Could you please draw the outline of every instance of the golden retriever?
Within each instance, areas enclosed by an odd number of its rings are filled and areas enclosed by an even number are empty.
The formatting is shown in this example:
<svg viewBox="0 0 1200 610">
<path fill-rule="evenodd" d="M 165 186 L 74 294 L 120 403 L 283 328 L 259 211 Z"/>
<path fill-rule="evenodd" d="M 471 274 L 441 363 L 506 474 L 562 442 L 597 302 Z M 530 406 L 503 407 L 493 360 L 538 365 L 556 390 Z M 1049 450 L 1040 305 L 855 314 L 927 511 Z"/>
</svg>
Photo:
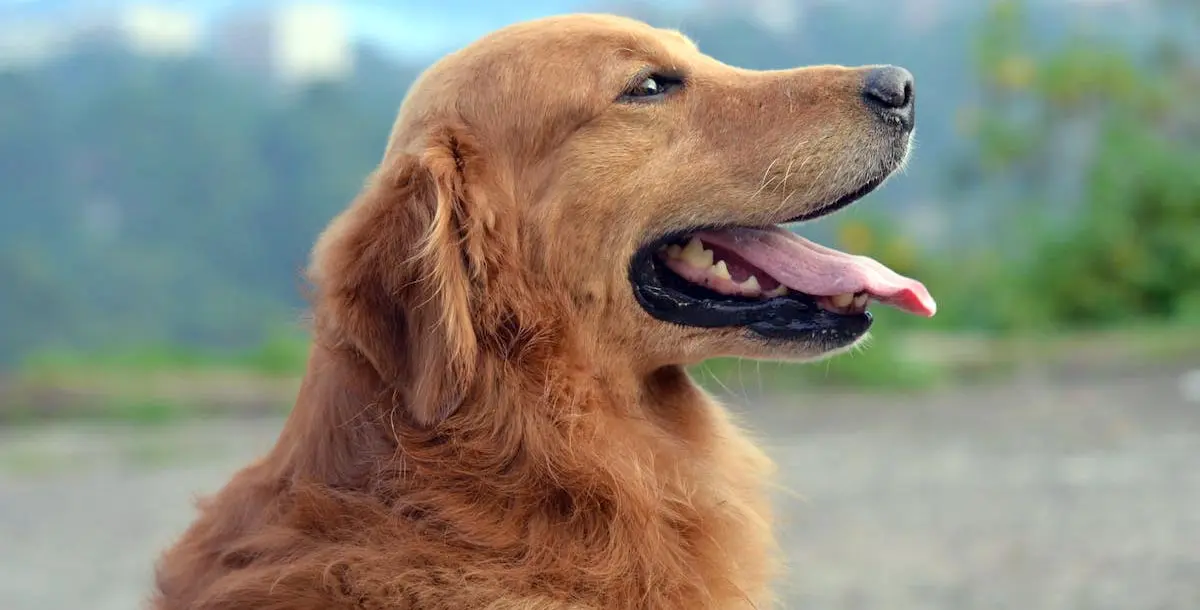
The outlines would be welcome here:
<svg viewBox="0 0 1200 610">
<path fill-rule="evenodd" d="M 906 161 L 913 124 L 912 76 L 900 68 L 827 66 L 768 72 L 733 68 L 701 53 L 684 35 L 611 15 L 573 15 L 537 20 L 504 28 L 437 62 L 415 82 L 403 103 L 380 165 L 354 202 L 321 234 L 312 256 L 314 343 L 296 404 L 274 448 L 201 505 L 199 518 L 160 561 L 153 606 L 161 610 L 238 609 L 602 610 L 766 608 L 774 603 L 769 584 L 780 570 L 766 491 L 772 464 L 723 409 L 688 377 L 684 366 L 719 355 L 802 360 L 823 357 L 853 345 L 868 332 L 870 299 L 931 316 L 935 305 L 924 287 L 867 258 L 843 254 L 797 237 L 777 224 L 824 216 L 874 189 Z"/>
</svg>

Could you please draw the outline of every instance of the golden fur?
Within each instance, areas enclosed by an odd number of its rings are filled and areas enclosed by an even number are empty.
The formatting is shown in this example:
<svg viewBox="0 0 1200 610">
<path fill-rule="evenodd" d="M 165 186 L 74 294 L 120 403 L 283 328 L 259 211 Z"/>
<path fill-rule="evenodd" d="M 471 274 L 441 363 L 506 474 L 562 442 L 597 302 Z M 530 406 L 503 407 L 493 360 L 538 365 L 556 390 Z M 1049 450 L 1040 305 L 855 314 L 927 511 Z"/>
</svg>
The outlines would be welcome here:
<svg viewBox="0 0 1200 610">
<path fill-rule="evenodd" d="M 157 610 L 242 609 L 598 610 L 766 608 L 773 604 L 768 585 L 779 571 L 766 490 L 772 464 L 720 406 L 690 380 L 682 367 L 719 354 L 779 359 L 821 357 L 820 346 L 767 343 L 734 329 L 687 328 L 653 320 L 632 299 L 627 273 L 630 257 L 650 237 L 703 222 L 770 223 L 799 214 L 847 190 L 873 168 L 873 142 L 862 127 L 872 119 L 860 103 L 862 69 L 827 66 L 765 73 L 734 68 L 703 55 L 682 35 L 618 17 L 577 14 L 507 27 L 436 63 L 414 84 L 401 109 L 382 162 L 356 199 L 319 238 L 312 259 L 314 342 L 302 389 L 275 447 L 200 506 L 199 518 L 161 559 L 153 605 Z M 657 105 L 613 103 L 618 94 L 647 65 L 688 72 L 688 93 L 678 101 Z"/>
</svg>

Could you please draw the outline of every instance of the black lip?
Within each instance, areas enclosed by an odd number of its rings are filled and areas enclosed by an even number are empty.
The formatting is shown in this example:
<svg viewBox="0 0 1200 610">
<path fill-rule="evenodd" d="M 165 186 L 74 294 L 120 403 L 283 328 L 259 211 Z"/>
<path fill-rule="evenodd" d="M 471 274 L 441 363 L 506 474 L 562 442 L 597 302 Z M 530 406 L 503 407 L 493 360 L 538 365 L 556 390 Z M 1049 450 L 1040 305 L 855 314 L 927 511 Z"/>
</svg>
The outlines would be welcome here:
<svg viewBox="0 0 1200 610">
<path fill-rule="evenodd" d="M 869 194 L 875 190 L 890 176 L 890 171 L 868 182 L 858 189 L 828 204 L 808 213 L 800 215 L 781 224 L 786 224 L 811 220 L 837 212 Z"/>
<path fill-rule="evenodd" d="M 629 276 L 635 297 L 644 310 L 657 319 L 685 326 L 708 328 L 742 327 L 764 339 L 790 341 L 804 340 L 815 343 L 822 349 L 834 349 L 851 344 L 866 333 L 872 325 L 874 319 L 869 312 L 847 315 L 833 313 L 818 306 L 813 296 L 793 292 L 769 299 L 747 298 L 724 295 L 687 281 L 670 270 L 657 256 L 662 245 L 678 241 L 687 235 L 705 230 L 728 228 L 719 226 L 697 226 L 656 238 L 639 249 L 630 263 Z M 887 172 L 829 204 L 814 211 L 786 220 L 782 224 L 809 220 L 833 213 L 853 203 L 878 188 L 891 172 Z"/>
<path fill-rule="evenodd" d="M 784 296 L 767 299 L 751 299 L 722 295 L 687 281 L 670 270 L 657 256 L 658 247 L 665 240 L 657 240 L 652 244 L 639 250 L 630 267 L 630 279 L 635 297 L 643 308 L 656 319 L 685 326 L 709 328 L 743 327 L 761 337 L 774 340 L 808 340 L 818 342 L 827 350 L 850 344 L 868 331 L 873 321 L 871 314 L 841 315 L 820 308 L 812 296 L 791 292 Z"/>
</svg>

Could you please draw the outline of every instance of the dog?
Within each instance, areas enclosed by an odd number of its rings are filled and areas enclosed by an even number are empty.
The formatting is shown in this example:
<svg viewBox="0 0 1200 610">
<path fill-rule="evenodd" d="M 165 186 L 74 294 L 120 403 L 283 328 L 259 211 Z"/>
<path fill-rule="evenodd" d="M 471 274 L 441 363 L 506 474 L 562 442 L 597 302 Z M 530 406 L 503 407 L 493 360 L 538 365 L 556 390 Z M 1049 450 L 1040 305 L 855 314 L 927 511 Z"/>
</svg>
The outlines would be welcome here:
<svg viewBox="0 0 1200 610">
<path fill-rule="evenodd" d="M 506 26 L 441 59 L 418 78 L 403 101 L 380 164 L 355 198 L 316 240 L 310 264 L 313 344 L 295 406 L 272 449 L 199 506 L 199 517 L 159 561 L 152 606 L 158 610 L 245 609 L 727 610 L 771 607 L 771 583 L 782 571 L 767 495 L 773 464 L 733 416 L 690 379 L 685 368 L 715 355 L 802 361 L 827 357 L 860 343 L 872 324 L 867 305 L 874 300 L 928 317 L 936 307 L 925 287 L 872 260 L 816 245 L 780 226 L 832 214 L 875 189 L 906 162 L 914 125 L 913 78 L 902 68 L 821 66 L 775 71 L 735 69 L 703 54 L 684 35 L 620 16 L 570 14 Z"/>
</svg>

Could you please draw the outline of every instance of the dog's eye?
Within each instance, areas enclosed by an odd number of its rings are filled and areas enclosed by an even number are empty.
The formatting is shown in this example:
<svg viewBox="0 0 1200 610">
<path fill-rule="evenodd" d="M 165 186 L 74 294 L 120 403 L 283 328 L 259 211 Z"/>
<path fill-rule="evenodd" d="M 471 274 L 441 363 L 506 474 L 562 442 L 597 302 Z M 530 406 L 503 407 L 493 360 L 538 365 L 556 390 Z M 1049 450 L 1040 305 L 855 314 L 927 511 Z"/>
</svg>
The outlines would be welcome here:
<svg viewBox="0 0 1200 610">
<path fill-rule="evenodd" d="M 662 98 L 667 93 L 682 86 L 683 82 L 680 78 L 661 75 L 651 75 L 639 79 L 621 95 L 621 101 L 636 102 L 651 101 Z"/>
</svg>

